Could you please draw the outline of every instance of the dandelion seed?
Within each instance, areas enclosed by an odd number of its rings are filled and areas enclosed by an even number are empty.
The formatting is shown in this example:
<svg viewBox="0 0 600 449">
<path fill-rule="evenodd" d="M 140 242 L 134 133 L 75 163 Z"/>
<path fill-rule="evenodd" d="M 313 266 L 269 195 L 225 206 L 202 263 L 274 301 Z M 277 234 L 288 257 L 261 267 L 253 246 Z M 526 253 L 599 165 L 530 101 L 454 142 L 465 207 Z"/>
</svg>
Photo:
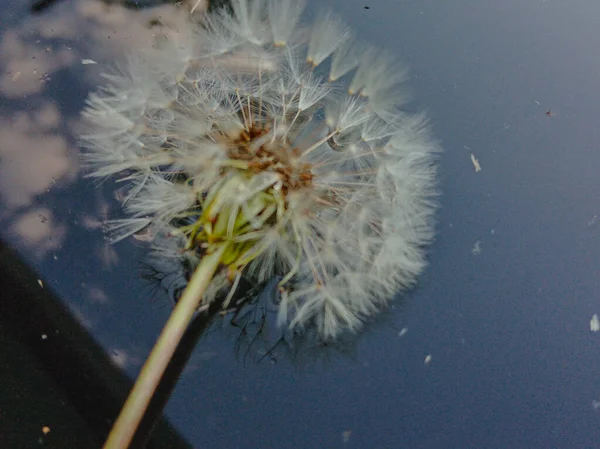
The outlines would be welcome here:
<svg viewBox="0 0 600 449">
<path fill-rule="evenodd" d="M 269 0 L 268 7 L 268 17 L 273 37 L 273 43 L 277 46 L 283 46 L 287 45 L 289 39 L 293 34 L 297 25 L 305 5 L 304 0 Z"/>
<path fill-rule="evenodd" d="M 313 27 L 308 47 L 306 60 L 316 68 L 320 64 L 327 58 L 347 39 L 351 36 L 350 32 L 345 24 L 331 13 L 327 13 L 319 16 Z"/>
<path fill-rule="evenodd" d="M 360 62 L 361 55 L 368 50 L 366 45 L 352 38 L 350 39 L 346 39 L 332 55 L 331 65 L 329 75 L 329 81 L 332 82 L 337 80 L 357 67 Z"/>
<path fill-rule="evenodd" d="M 152 220 L 149 218 L 132 218 L 128 219 L 109 220 L 104 224 L 106 239 L 111 243 L 116 243 L 130 236 L 134 235 L 151 224 Z"/>
<path fill-rule="evenodd" d="M 255 45 L 264 45 L 269 39 L 267 25 L 264 19 L 266 14 L 264 0 L 253 1 L 243 0 L 230 0 L 231 6 L 234 14 L 221 14 L 220 18 L 225 28 L 229 29 L 233 34 L 237 34 L 241 39 Z"/>
<path fill-rule="evenodd" d="M 410 287 L 425 266 L 424 247 L 432 240 L 435 205 L 435 155 L 439 147 L 430 137 L 425 118 L 402 112 L 397 108 L 405 99 L 398 88 L 405 78 L 405 71 L 388 52 L 378 51 L 354 38 L 348 27 L 331 13 L 321 14 L 309 29 L 299 22 L 304 3 L 287 0 L 233 0 L 231 10 L 215 11 L 172 38 L 158 37 L 158 44 L 127 58 L 115 71 L 104 76 L 108 84 L 89 96 L 84 114 L 89 126 L 83 138 L 83 159 L 91 177 L 106 178 L 117 174 L 129 190 L 122 198 L 127 218 L 106 222 L 107 238 L 114 243 L 134 235 L 152 239 L 153 258 L 172 265 L 176 261 L 192 270 L 210 255 L 222 251 L 216 270 L 202 300 L 205 306 L 224 288 L 228 301 L 241 279 L 258 284 L 278 277 L 279 325 L 302 329 L 314 328 L 323 339 L 333 338 L 345 330 L 356 331 L 400 289 Z"/>
</svg>

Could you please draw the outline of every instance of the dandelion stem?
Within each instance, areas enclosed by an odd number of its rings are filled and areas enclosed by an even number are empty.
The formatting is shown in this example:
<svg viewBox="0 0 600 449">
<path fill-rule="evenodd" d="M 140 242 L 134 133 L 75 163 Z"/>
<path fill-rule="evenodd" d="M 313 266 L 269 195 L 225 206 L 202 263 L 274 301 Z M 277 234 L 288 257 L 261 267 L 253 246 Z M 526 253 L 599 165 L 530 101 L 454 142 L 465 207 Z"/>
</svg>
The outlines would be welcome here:
<svg viewBox="0 0 600 449">
<path fill-rule="evenodd" d="M 108 449 L 124 449 L 128 447 L 133 437 L 160 380 L 197 308 L 203 293 L 209 284 L 215 272 L 228 245 L 222 244 L 213 252 L 203 257 L 171 315 L 141 371 L 136 382 L 115 423 L 103 448 Z"/>
</svg>

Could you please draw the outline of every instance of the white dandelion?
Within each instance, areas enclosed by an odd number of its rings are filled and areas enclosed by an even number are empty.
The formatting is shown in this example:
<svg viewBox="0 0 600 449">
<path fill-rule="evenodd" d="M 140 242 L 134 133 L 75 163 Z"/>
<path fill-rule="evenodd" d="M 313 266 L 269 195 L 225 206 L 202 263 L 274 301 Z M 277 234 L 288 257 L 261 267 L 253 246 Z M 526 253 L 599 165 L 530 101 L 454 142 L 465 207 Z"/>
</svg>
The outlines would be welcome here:
<svg viewBox="0 0 600 449">
<path fill-rule="evenodd" d="M 235 257 L 227 267 L 234 278 L 238 272 L 262 282 L 281 274 L 282 310 L 279 322 L 292 327 L 316 324 L 323 338 L 333 338 L 343 329 L 357 330 L 366 317 L 376 312 L 398 288 L 410 286 L 424 266 L 423 247 L 432 239 L 436 144 L 430 139 L 424 117 L 401 113 L 393 99 L 385 100 L 397 109 L 396 115 L 378 115 L 368 94 L 400 84 L 405 74 L 390 56 L 382 52 L 357 62 L 355 54 L 339 43 L 350 36 L 348 28 L 330 14 L 323 16 L 307 38 L 295 28 L 299 5 L 286 14 L 279 3 L 237 1 L 234 10 L 239 17 L 222 11 L 209 17 L 207 27 L 198 24 L 198 39 L 215 41 L 187 45 L 198 50 L 181 49 L 180 71 L 165 78 L 164 64 L 172 65 L 174 45 L 160 45 L 138 57 L 130 57 L 122 70 L 107 76 L 110 85 L 91 95 L 84 113 L 93 126 L 84 139 L 87 150 L 83 155 L 93 176 L 104 177 L 123 172 L 131 187 L 125 207 L 131 218 L 108 223 L 112 240 L 118 241 L 150 224 L 154 233 L 182 233 L 189 238 L 181 248 L 182 258 L 194 255 L 199 262 L 212 244 L 228 244 Z M 355 76 L 349 78 L 349 86 L 359 86 L 361 95 L 341 94 L 344 83 L 326 81 L 329 68 L 338 74 L 357 65 Z M 224 55 L 204 54 L 205 47 L 217 48 L 237 34 L 235 46 Z M 173 219 L 197 217 L 190 225 L 169 232 Z M 249 59 L 265 53 L 271 63 L 262 65 Z M 337 62 L 319 72 L 326 56 Z M 221 65 L 221 59 L 237 57 L 239 63 Z M 287 43 L 289 36 L 296 36 L 296 41 Z M 176 246 L 182 239 L 171 239 Z M 298 61 L 301 53 L 307 62 Z"/>
<path fill-rule="evenodd" d="M 205 305 L 214 299 L 216 290 L 234 289 L 242 276 L 258 284 L 278 277 L 279 324 L 294 329 L 314 328 L 323 339 L 333 339 L 345 330 L 357 331 L 365 320 L 379 311 L 400 290 L 411 286 L 425 265 L 424 247 L 433 239 L 433 216 L 436 206 L 435 177 L 437 144 L 431 139 L 425 115 L 412 115 L 400 110 L 404 99 L 400 86 L 407 74 L 388 52 L 376 52 L 356 39 L 346 25 L 332 13 L 321 14 L 312 28 L 299 24 L 303 3 L 277 0 L 233 0 L 232 9 L 213 12 L 180 36 L 177 42 L 161 39 L 141 55 L 129 57 L 124 65 L 106 77 L 109 84 L 90 96 L 84 113 L 90 128 L 83 138 L 83 158 L 92 177 L 104 178 L 118 174 L 131 187 L 124 206 L 131 217 L 108 223 L 113 241 L 121 240 L 147 226 L 156 239 L 154 256 L 198 266 L 173 315 L 183 306 L 188 322 L 200 302 Z"/>
</svg>

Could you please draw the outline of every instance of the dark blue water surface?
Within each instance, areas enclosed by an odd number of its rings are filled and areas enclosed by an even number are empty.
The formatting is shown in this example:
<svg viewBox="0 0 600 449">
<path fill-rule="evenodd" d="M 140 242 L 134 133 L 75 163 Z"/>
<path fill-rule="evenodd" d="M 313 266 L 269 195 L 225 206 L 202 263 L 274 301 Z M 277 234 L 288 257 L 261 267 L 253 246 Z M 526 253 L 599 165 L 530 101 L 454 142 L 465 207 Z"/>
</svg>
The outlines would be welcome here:
<svg viewBox="0 0 600 449">
<path fill-rule="evenodd" d="M 169 419 L 194 448 L 591 448 L 600 445 L 600 347 L 600 335 L 590 331 L 590 318 L 600 311 L 600 193 L 597 171 L 600 166 L 600 4 L 594 1 L 520 0 L 489 2 L 478 0 L 331 0 L 325 5 L 336 9 L 360 35 L 396 54 L 411 67 L 412 108 L 426 110 L 445 151 L 441 159 L 441 204 L 437 240 L 430 250 L 430 265 L 417 286 L 360 337 L 349 355 L 329 354 L 327 361 L 296 360 L 280 353 L 259 362 L 236 354 L 234 337 L 217 329 L 201 338 L 165 410 Z M 55 291 L 114 359 L 134 378 L 171 310 L 170 300 L 140 277 L 139 266 L 146 252 L 142 245 L 128 241 L 106 248 L 96 220 L 121 214 L 112 199 L 113 183 L 98 186 L 78 178 L 75 123 L 87 92 L 98 82 L 99 65 L 111 63 L 110 51 L 93 50 L 100 43 L 129 38 L 112 21 L 107 25 L 73 0 L 61 2 L 32 18 L 21 0 L 5 0 L 2 15 L 0 110 L 0 183 L 3 208 L 0 217 L 4 237 L 20 250 L 50 289 Z M 34 165 L 50 153 L 62 162 Z M 475 172 L 471 153 L 479 160 L 481 171 Z M 82 64 L 81 59 L 94 59 L 98 64 Z M 309 2 L 310 11 L 317 10 L 317 1 Z"/>
</svg>

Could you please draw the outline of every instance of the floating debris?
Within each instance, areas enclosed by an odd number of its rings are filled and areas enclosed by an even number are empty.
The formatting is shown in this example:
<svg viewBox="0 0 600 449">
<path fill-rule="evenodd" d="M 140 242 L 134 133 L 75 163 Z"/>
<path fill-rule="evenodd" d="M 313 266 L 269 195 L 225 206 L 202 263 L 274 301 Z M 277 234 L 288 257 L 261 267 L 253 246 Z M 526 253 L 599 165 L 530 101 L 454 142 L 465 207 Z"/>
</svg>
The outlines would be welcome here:
<svg viewBox="0 0 600 449">
<path fill-rule="evenodd" d="M 97 64 L 97 62 L 91 59 L 82 59 L 81 62 L 82 66 L 83 65 Z"/>
<path fill-rule="evenodd" d="M 404 327 L 398 334 L 399 337 L 403 337 L 408 331 L 408 328 L 406 327 Z"/>
<path fill-rule="evenodd" d="M 481 167 L 479 162 L 477 158 L 475 157 L 473 153 L 472 152 L 470 157 L 476 172 L 477 172 L 481 171 Z"/>
<path fill-rule="evenodd" d="M 600 331 L 600 321 L 597 314 L 595 314 L 592 317 L 591 321 L 590 319 L 590 329 L 592 332 L 596 332 Z"/>
<path fill-rule="evenodd" d="M 352 432 L 351 430 L 347 430 L 343 432 L 342 433 L 342 439 L 344 444 L 348 443 L 349 440 Z"/>
<path fill-rule="evenodd" d="M 43 431 L 44 435 L 47 435 L 50 431 L 50 427 L 46 426 L 43 426 L 42 429 L 42 433 Z"/>
<path fill-rule="evenodd" d="M 477 240 L 474 244 L 474 245 L 472 249 L 472 254 L 477 256 L 481 254 L 481 244 L 480 240 Z"/>
<path fill-rule="evenodd" d="M 427 365 L 431 362 L 432 358 L 432 356 L 430 355 L 428 355 L 426 356 L 424 361 L 425 365 Z"/>
<path fill-rule="evenodd" d="M 44 289 L 44 287 L 43 283 L 41 279 L 38 279 L 38 283 L 42 289 L 43 287 Z"/>
</svg>

